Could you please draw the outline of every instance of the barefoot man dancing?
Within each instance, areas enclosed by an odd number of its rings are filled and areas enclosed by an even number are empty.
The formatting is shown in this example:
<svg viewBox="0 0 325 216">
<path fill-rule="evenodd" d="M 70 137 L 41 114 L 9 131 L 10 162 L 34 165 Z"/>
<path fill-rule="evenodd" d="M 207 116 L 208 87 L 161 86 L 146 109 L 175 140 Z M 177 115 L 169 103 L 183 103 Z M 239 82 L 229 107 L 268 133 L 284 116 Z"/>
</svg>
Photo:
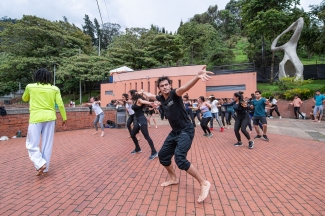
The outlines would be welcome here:
<svg viewBox="0 0 325 216">
<path fill-rule="evenodd" d="M 162 94 L 159 96 L 141 90 L 141 92 L 150 99 L 159 101 L 170 124 L 172 130 L 167 137 L 158 155 L 160 162 L 167 170 L 170 178 L 171 179 L 161 184 L 163 187 L 179 183 L 179 179 L 177 177 L 171 162 L 171 158 L 175 155 L 175 161 L 180 170 L 184 170 L 195 178 L 201 184 L 201 192 L 198 199 L 198 202 L 202 202 L 208 195 L 209 191 L 211 185 L 209 181 L 205 180 L 193 164 L 192 164 L 186 159 L 187 153 L 191 146 L 195 131 L 194 132 L 194 127 L 188 116 L 183 104 L 182 95 L 195 85 L 201 78 L 203 81 L 211 79 L 207 74 L 214 74 L 211 72 L 206 72 L 205 67 L 192 79 L 184 85 L 177 89 L 171 89 L 171 80 L 167 77 L 163 76 L 158 79 L 157 82 L 158 87 Z"/>
</svg>

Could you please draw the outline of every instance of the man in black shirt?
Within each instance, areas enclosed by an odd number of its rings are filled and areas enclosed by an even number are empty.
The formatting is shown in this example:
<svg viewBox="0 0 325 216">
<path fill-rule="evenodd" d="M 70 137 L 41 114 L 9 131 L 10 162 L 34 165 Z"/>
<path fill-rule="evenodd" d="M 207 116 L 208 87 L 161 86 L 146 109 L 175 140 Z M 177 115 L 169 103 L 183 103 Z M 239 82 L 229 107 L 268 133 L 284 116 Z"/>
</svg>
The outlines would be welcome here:
<svg viewBox="0 0 325 216">
<path fill-rule="evenodd" d="M 197 202 L 202 202 L 208 195 L 211 184 L 206 180 L 202 176 L 193 164 L 192 164 L 186 159 L 187 153 L 191 146 L 195 131 L 194 132 L 194 127 L 189 118 L 186 112 L 183 104 L 182 95 L 195 85 L 199 79 L 208 80 L 211 78 L 206 74 L 214 74 L 211 72 L 207 72 L 204 66 L 196 76 L 184 85 L 177 89 L 171 89 L 171 80 L 167 77 L 160 77 L 157 82 L 158 87 L 162 94 L 159 96 L 141 90 L 141 93 L 145 95 L 150 99 L 157 100 L 159 101 L 169 122 L 172 129 L 158 154 L 160 162 L 167 170 L 170 178 L 171 179 L 161 184 L 163 187 L 180 183 L 177 177 L 171 162 L 171 158 L 175 155 L 175 161 L 179 169 L 187 171 L 191 175 L 201 184 L 201 192 Z"/>
</svg>

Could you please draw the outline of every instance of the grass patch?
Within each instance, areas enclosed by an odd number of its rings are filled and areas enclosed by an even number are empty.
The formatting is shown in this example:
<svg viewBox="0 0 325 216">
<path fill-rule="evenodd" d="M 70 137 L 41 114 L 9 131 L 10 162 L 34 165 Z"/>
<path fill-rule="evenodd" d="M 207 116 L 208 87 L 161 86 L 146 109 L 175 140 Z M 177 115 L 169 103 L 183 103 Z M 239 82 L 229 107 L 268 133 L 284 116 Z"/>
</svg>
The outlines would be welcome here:
<svg viewBox="0 0 325 216">
<path fill-rule="evenodd" d="M 62 99 L 64 104 L 69 104 L 71 99 L 75 99 L 74 98 L 76 99 L 74 100 L 76 105 L 79 105 L 80 103 L 80 99 L 79 99 L 80 97 L 78 92 L 75 96 L 72 94 L 68 94 L 62 95 Z M 88 102 L 89 96 L 89 92 L 85 93 L 83 93 L 82 96 L 82 101 L 83 103 Z M 96 90 L 91 92 L 91 96 L 95 96 L 95 97 L 99 95 L 100 93 L 100 91 Z"/>
<path fill-rule="evenodd" d="M 237 42 L 235 48 L 231 49 L 234 52 L 235 58 L 233 63 L 235 64 L 240 63 L 247 63 L 248 61 L 248 59 L 246 53 L 244 52 L 244 48 L 248 43 L 247 38 L 241 37 Z"/>
</svg>

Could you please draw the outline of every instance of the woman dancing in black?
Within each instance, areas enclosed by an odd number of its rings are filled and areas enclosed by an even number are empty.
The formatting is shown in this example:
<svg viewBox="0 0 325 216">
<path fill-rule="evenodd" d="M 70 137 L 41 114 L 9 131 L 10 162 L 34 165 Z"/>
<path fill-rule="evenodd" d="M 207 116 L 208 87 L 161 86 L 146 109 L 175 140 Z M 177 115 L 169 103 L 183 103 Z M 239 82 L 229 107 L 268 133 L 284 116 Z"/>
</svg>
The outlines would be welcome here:
<svg viewBox="0 0 325 216">
<path fill-rule="evenodd" d="M 241 128 L 241 131 L 249 141 L 249 146 L 247 148 L 252 149 L 254 145 L 254 142 L 252 141 L 250 136 L 246 129 L 247 125 L 250 120 L 247 111 L 247 104 L 243 99 L 243 92 L 236 92 L 233 97 L 234 101 L 230 103 L 226 104 L 223 104 L 223 106 L 233 106 L 234 109 L 237 114 L 237 117 L 235 121 L 234 130 L 236 137 L 238 142 L 233 145 L 238 146 L 242 146 L 241 137 L 239 131 Z"/>
<path fill-rule="evenodd" d="M 140 130 L 147 141 L 151 149 L 151 155 L 148 160 L 152 160 L 158 156 L 158 154 L 155 148 L 152 140 L 149 135 L 148 131 L 147 120 L 145 116 L 144 115 L 144 107 L 147 105 L 154 105 L 154 103 L 146 100 L 139 94 L 138 94 L 136 90 L 130 90 L 129 92 L 131 96 L 131 98 L 133 102 L 132 109 L 133 109 L 135 113 L 134 113 L 136 121 L 136 124 L 134 124 L 134 127 L 131 133 L 131 137 L 134 143 L 136 148 L 130 153 L 132 154 L 141 153 L 142 151 L 139 145 L 138 140 L 136 137 L 136 135 Z"/>
</svg>

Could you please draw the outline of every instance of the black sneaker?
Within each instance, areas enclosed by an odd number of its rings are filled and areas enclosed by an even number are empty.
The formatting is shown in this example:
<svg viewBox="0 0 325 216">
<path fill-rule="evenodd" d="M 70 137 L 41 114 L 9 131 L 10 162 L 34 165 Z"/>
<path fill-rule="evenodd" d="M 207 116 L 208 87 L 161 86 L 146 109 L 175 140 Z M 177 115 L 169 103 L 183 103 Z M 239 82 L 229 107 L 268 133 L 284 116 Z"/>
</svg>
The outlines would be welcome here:
<svg viewBox="0 0 325 216">
<path fill-rule="evenodd" d="M 238 142 L 233 145 L 235 146 L 242 146 L 243 145 L 242 142 Z"/>
<path fill-rule="evenodd" d="M 253 138 L 255 139 L 260 139 L 261 137 L 261 135 L 257 135 L 257 136 Z"/>
<path fill-rule="evenodd" d="M 149 160 L 152 160 L 156 158 L 157 156 L 158 158 L 158 152 L 154 154 L 149 157 Z"/>
<path fill-rule="evenodd" d="M 203 136 L 207 136 L 206 137 L 210 135 L 208 133 L 204 133 Z"/>
<path fill-rule="evenodd" d="M 141 148 L 139 151 L 134 150 L 130 153 L 132 154 L 141 153 L 142 152 Z"/>
<path fill-rule="evenodd" d="M 254 142 L 253 141 L 249 141 L 249 145 L 248 148 L 251 149 L 254 147 Z"/>
<path fill-rule="evenodd" d="M 267 141 L 268 143 L 269 140 L 267 136 L 265 135 L 264 134 L 262 140 Z"/>
<path fill-rule="evenodd" d="M 214 135 L 211 133 L 207 136 L 210 138 Z"/>
</svg>

